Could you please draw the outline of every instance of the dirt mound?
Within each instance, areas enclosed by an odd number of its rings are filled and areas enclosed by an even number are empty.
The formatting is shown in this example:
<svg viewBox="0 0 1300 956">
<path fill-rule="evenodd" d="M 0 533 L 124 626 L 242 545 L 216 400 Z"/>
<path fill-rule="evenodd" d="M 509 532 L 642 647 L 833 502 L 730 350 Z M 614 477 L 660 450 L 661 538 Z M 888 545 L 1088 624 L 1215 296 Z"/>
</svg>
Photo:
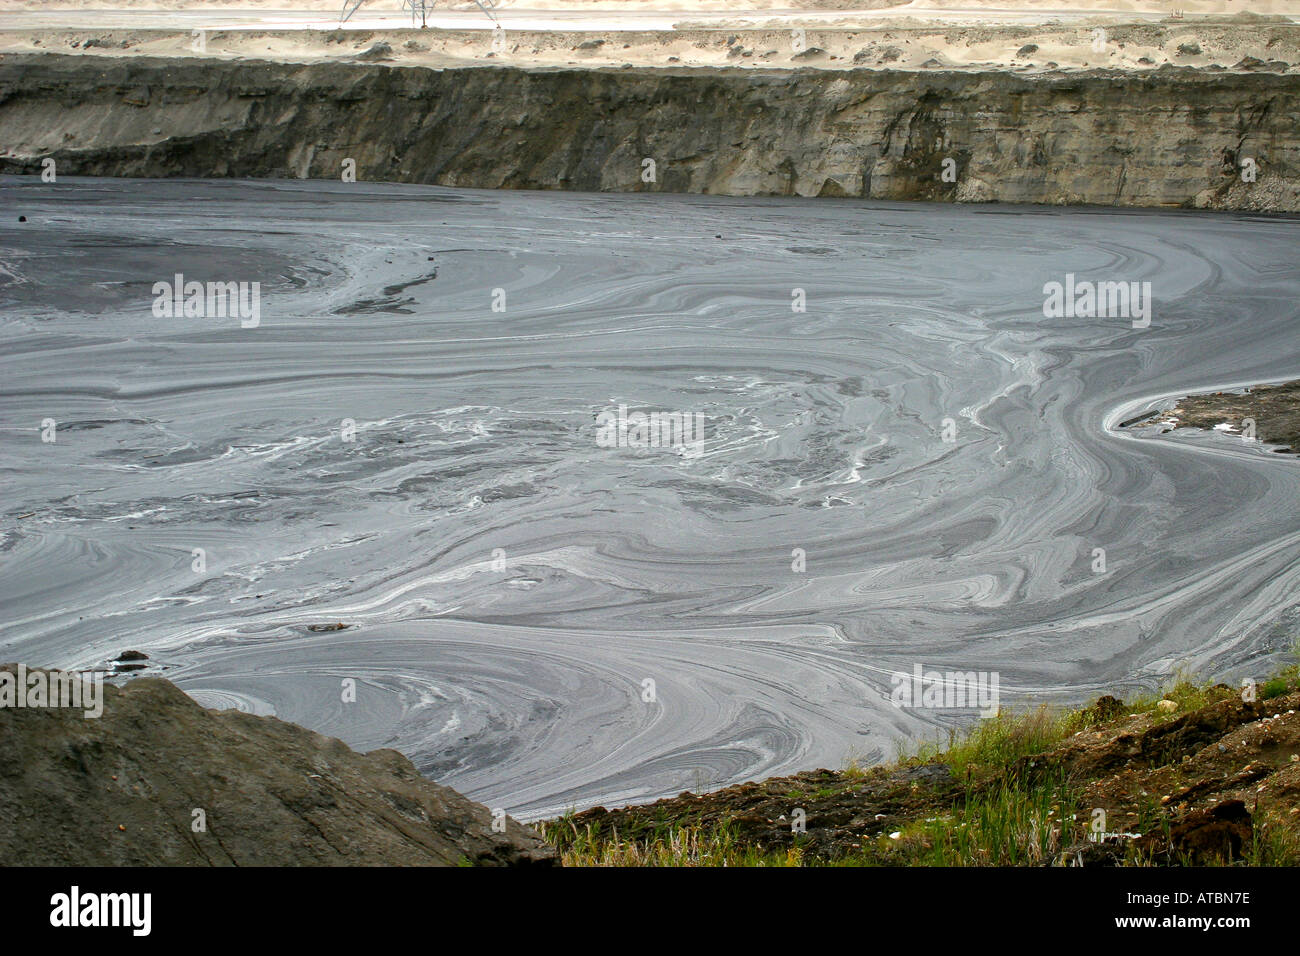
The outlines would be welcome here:
<svg viewBox="0 0 1300 956">
<path fill-rule="evenodd" d="M 1247 424 L 1254 423 L 1254 437 L 1267 443 L 1285 446 L 1278 451 L 1300 451 L 1300 380 L 1274 386 L 1262 385 L 1240 392 L 1220 392 L 1192 395 L 1182 399 L 1166 415 L 1172 427 L 1188 427 L 1226 431 L 1236 437 L 1246 432 Z"/>
<path fill-rule="evenodd" d="M 798 848 L 805 859 L 828 861 L 850 858 L 880 864 L 913 864 L 933 860 L 933 846 L 965 826 L 990 826 L 989 813 L 1014 817 L 1022 805 L 1032 810 L 1018 823 L 1051 851 L 1030 855 L 1034 863 L 1083 866 L 1143 862 L 1159 865 L 1202 864 L 1240 860 L 1264 841 L 1295 832 L 1300 807 L 1300 691 L 1247 703 L 1235 689 L 1219 684 L 1206 692 L 1210 701 L 1178 714 L 1176 701 L 1162 701 L 1154 713 L 1128 714 L 1117 699 L 1106 696 L 1079 713 L 1084 727 L 1053 747 L 998 767 L 954 773 L 948 765 L 934 762 L 860 771 L 822 770 L 731 787 L 706 795 L 685 794 L 648 805 L 612 810 L 598 807 L 546 825 L 547 832 L 559 845 L 659 841 L 685 829 L 726 834 L 725 843 L 763 854 Z M 1008 825 L 1006 839 L 1020 839 Z M 1047 795 L 1035 806 L 1034 794 Z"/>
<path fill-rule="evenodd" d="M 704 796 L 686 793 L 648 805 L 612 810 L 598 807 L 578 814 L 564 822 L 576 832 L 590 828 L 636 841 L 682 827 L 727 828 L 737 840 L 762 851 L 780 850 L 799 845 L 811 856 L 833 859 L 861 848 L 867 842 L 938 806 L 949 806 L 959 798 L 963 789 L 945 764 L 932 764 L 894 769 L 876 768 L 854 775 L 825 769 L 734 786 Z"/>
<path fill-rule="evenodd" d="M 83 708 L 0 706 L 0 865 L 550 865 L 556 857 L 536 834 L 511 819 L 495 823 L 488 809 L 420 776 L 407 757 L 388 749 L 360 755 L 339 741 L 273 718 L 204 709 L 165 679 L 141 677 L 122 688 L 104 686 L 102 717 L 87 717 Z"/>
</svg>

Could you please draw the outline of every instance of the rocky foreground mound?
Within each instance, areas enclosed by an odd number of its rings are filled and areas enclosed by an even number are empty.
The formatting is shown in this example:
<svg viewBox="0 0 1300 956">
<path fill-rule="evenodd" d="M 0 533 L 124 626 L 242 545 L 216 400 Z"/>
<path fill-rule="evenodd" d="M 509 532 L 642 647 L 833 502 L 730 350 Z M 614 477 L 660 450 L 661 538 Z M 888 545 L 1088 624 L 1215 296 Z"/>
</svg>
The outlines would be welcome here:
<svg viewBox="0 0 1300 956">
<path fill-rule="evenodd" d="M 408 759 L 392 749 L 359 754 L 341 742 L 273 718 L 203 708 L 165 679 L 143 677 L 120 688 L 105 686 L 103 716 L 87 719 L 82 709 L 64 707 L 0 708 L 0 865 L 240 865 L 551 865 L 556 855 L 531 830 L 507 818 L 504 833 L 493 832 L 489 809 L 422 777 Z"/>
</svg>

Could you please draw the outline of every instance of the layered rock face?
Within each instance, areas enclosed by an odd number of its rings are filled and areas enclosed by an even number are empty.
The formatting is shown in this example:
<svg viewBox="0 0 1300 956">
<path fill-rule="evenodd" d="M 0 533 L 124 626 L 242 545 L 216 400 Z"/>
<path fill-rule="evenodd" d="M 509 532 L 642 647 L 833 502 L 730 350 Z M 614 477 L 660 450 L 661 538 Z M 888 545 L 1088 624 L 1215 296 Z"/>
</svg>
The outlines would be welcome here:
<svg viewBox="0 0 1300 956">
<path fill-rule="evenodd" d="M 495 822 L 488 809 L 422 777 L 408 759 L 391 749 L 358 754 L 339 741 L 273 718 L 204 709 L 165 679 L 141 678 L 120 689 L 105 685 L 102 717 L 87 717 L 83 707 L 0 707 L 0 865 L 182 866 L 227 865 L 551 865 L 556 855 L 533 831 L 505 817 Z M 16 674 L 14 664 L 0 668 Z"/>
<path fill-rule="evenodd" d="M 6 56 L 0 64 L 1 172 L 33 173 L 52 157 L 61 173 L 77 175 L 338 178 L 352 159 L 359 179 L 491 188 L 693 192 L 735 195 L 851 196 L 872 198 L 1300 210 L 1300 74 L 1163 69 L 1145 74 L 1110 72 L 1039 74 L 927 71 L 531 70 L 485 67 L 438 70 L 365 64 L 290 64 L 228 61 Z"/>
</svg>

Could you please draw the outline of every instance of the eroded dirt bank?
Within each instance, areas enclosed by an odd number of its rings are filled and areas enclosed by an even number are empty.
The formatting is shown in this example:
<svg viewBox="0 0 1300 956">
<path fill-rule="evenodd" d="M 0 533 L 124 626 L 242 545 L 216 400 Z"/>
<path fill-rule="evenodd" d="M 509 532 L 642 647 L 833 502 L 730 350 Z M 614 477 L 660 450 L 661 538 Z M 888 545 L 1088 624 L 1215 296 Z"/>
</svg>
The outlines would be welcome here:
<svg viewBox="0 0 1300 956">
<path fill-rule="evenodd" d="M 725 856 L 732 864 L 795 865 L 833 861 L 858 865 L 1205 865 L 1244 861 L 1257 865 L 1295 865 L 1300 791 L 1300 696 L 1292 678 L 1277 678 L 1258 690 L 1270 699 L 1244 700 L 1238 690 L 1221 684 L 1199 689 L 1184 685 L 1169 698 L 1138 704 L 1139 714 L 1109 695 L 1052 727 L 1041 712 L 977 731 L 972 739 L 929 762 L 917 757 L 892 767 L 814 771 L 613 810 L 597 807 L 542 826 L 549 838 L 563 849 L 569 865 L 678 865 L 694 856 Z"/>
<path fill-rule="evenodd" d="M 1300 210 L 1300 74 L 1216 73 L 1170 67 L 1140 75 L 1104 71 L 1026 76 L 999 72 L 641 70 L 469 68 L 439 70 L 371 64 L 294 64 L 182 58 L 101 58 L 40 54 L 0 58 L 0 172 L 36 174 L 51 157 L 61 175 L 338 178 L 351 158 L 358 178 L 467 187 L 692 192 L 738 195 L 862 196 L 872 198 Z"/>
</svg>

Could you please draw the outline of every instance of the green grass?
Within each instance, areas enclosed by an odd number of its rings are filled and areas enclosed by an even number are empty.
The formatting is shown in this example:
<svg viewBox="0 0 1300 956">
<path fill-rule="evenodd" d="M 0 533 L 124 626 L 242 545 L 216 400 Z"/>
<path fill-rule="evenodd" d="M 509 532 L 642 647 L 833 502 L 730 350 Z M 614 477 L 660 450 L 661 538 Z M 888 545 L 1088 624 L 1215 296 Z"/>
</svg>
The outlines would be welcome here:
<svg viewBox="0 0 1300 956">
<path fill-rule="evenodd" d="M 893 837 L 883 835 L 854 854 L 829 862 L 806 855 L 798 844 L 788 850 L 761 850 L 745 843 L 727 825 L 703 826 L 677 825 L 664 821 L 627 836 L 578 826 L 571 815 L 539 825 L 544 837 L 559 848 L 565 866 L 860 866 L 864 865 L 999 866 L 1041 865 L 1062 850 L 1088 838 L 1089 814 L 1078 805 L 1071 782 L 1059 771 L 1043 767 L 1025 774 L 1010 772 L 1023 760 L 1052 750 L 1076 733 L 1104 722 L 1091 707 L 1062 712 L 1041 707 L 1024 713 L 1003 712 L 974 724 L 967 732 L 949 731 L 946 740 L 924 742 L 898 757 L 897 766 L 944 763 L 966 784 L 964 798 L 950 810 L 905 824 Z M 1179 673 L 1158 693 L 1141 695 L 1125 703 L 1116 718 L 1137 713 L 1159 724 L 1206 705 L 1240 695 L 1240 689 L 1201 682 Z M 1261 811 L 1252 845 L 1243 849 L 1247 865 L 1300 865 L 1300 822 L 1294 814 Z M 1155 796 L 1124 824 L 1126 833 L 1168 832 L 1169 816 Z M 1300 688 L 1300 664 L 1290 664 L 1263 684 L 1258 697 L 1269 699 Z M 841 772 L 847 789 L 868 772 L 854 759 Z M 814 797 L 830 797 L 841 787 L 818 788 Z M 792 786 L 788 798 L 802 799 L 805 791 Z M 1150 863 L 1130 853 L 1128 864 Z M 1292 652 L 1300 656 L 1299 640 Z"/>
<path fill-rule="evenodd" d="M 1256 824 L 1253 829 L 1253 842 L 1244 849 L 1245 864 L 1252 866 L 1300 866 L 1300 829 L 1294 821 L 1294 817 L 1274 811 L 1257 815 Z"/>
<path fill-rule="evenodd" d="M 1286 681 L 1280 678 L 1274 678 L 1265 683 L 1260 692 L 1260 699 L 1265 700 L 1286 694 L 1289 689 Z"/>
<path fill-rule="evenodd" d="M 955 776 L 968 778 L 983 770 L 1008 767 L 1022 757 L 1030 756 L 1050 750 L 1071 734 L 1069 715 L 1054 714 L 1044 706 L 1020 715 L 1002 710 L 994 717 L 983 719 L 963 734 L 955 729 L 949 731 L 947 743 L 921 743 L 909 754 L 901 756 L 898 763 L 905 765 L 942 762 L 950 767 Z"/>
<path fill-rule="evenodd" d="M 1168 722 L 1189 711 L 1240 695 L 1240 690 L 1223 685 L 1198 683 L 1191 676 L 1179 674 L 1158 693 L 1141 695 L 1127 704 L 1127 713 L 1153 716 L 1157 723 Z M 1171 700 L 1178 705 L 1177 709 L 1168 712 L 1160 710 L 1159 705 L 1162 700 Z"/>
<path fill-rule="evenodd" d="M 900 840 L 910 865 L 954 867 L 969 866 L 1036 866 L 1048 861 L 1060 850 L 1084 838 L 1088 821 L 1071 796 L 1064 776 L 1056 776 L 1031 786 L 1004 782 L 969 801 L 950 816 L 927 821 L 909 828 Z"/>
<path fill-rule="evenodd" d="M 726 825 L 709 828 L 691 827 L 665 827 L 649 834 L 625 839 L 616 833 L 608 835 L 594 833 L 591 827 L 578 827 L 567 817 L 539 824 L 539 829 L 545 839 L 560 848 L 564 866 L 615 867 L 684 867 L 715 866 L 764 867 L 796 867 L 803 864 L 803 853 L 798 847 L 780 851 L 762 851 L 741 843 Z"/>
</svg>

